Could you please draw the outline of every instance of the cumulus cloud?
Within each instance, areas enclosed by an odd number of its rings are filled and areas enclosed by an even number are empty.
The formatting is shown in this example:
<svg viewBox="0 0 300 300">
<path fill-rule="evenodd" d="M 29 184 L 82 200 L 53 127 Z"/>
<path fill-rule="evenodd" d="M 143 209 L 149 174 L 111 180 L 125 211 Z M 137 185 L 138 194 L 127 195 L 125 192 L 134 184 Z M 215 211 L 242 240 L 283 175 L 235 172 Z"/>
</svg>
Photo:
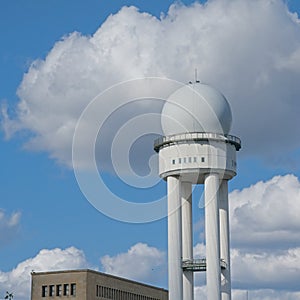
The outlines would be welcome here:
<svg viewBox="0 0 300 300">
<path fill-rule="evenodd" d="M 300 293 L 298 292 L 293 292 L 279 291 L 267 289 L 257 290 L 246 290 L 248 289 L 243 290 L 233 289 L 232 292 L 232 299 L 235 300 L 247 299 L 256 300 L 299 300 L 300 298 Z M 195 298 L 198 299 L 206 299 L 206 288 L 204 287 L 196 287 L 195 290 Z"/>
<path fill-rule="evenodd" d="M 230 208 L 231 246 L 232 282 L 233 290 L 233 299 L 245 299 L 247 291 L 249 289 L 249 299 L 263 300 L 268 299 L 299 299 L 300 295 L 299 283 L 300 273 L 300 243 L 299 239 L 300 191 L 300 181 L 296 176 L 289 174 L 284 176 L 276 176 L 265 182 L 261 181 L 241 190 L 235 190 L 229 194 Z M 205 274 L 197 274 L 195 278 L 196 287 L 195 292 L 205 298 Z M 194 247 L 194 257 L 199 258 L 205 257 L 205 243 L 197 243 Z"/>
<path fill-rule="evenodd" d="M 4 245 L 16 237 L 19 231 L 20 221 L 21 217 L 21 213 L 19 212 L 12 213 L 10 216 L 6 214 L 4 210 L 0 209 L 0 245 Z"/>
<path fill-rule="evenodd" d="M 265 182 L 260 181 L 253 185 L 240 191 L 236 190 L 230 193 L 230 200 L 232 239 L 233 246 L 244 247 L 285 249 L 289 247 L 293 247 L 300 246 L 299 229 L 300 231 L 300 180 L 292 174 L 283 176 L 276 176 Z"/>
<path fill-rule="evenodd" d="M 35 257 L 28 259 L 20 263 L 12 270 L 8 272 L 0 272 L 0 290 L 3 291 L 7 290 L 12 291 L 17 299 L 23 300 L 28 299 L 30 292 L 30 284 L 31 280 L 30 278 L 30 274 L 33 270 L 37 272 L 41 271 L 45 271 L 87 268 L 88 266 L 84 253 L 80 250 L 73 247 L 69 247 L 71 248 L 61 249 L 57 248 L 52 250 L 44 249 L 39 252 Z"/>
<path fill-rule="evenodd" d="M 235 300 L 247 299 L 256 300 L 299 300 L 300 298 L 300 293 L 298 292 L 293 292 L 279 291 L 267 289 L 255 290 L 250 290 L 244 289 L 246 290 L 238 289 L 233 289 L 232 292 L 232 299 Z M 206 287 L 204 286 L 196 286 L 194 292 L 195 299 L 206 299 L 207 296 L 206 291 Z"/>
<path fill-rule="evenodd" d="M 193 251 L 195 259 L 196 258 L 203 258 L 207 255 L 205 254 L 206 249 L 204 244 L 202 243 L 198 243 L 194 246 Z"/>
<path fill-rule="evenodd" d="M 32 150 L 45 151 L 53 158 L 63 164 L 71 165 L 71 154 L 72 138 L 77 120 L 85 107 L 97 94 L 113 84 L 129 79 L 146 76 L 162 76 L 186 82 L 192 79 L 195 67 L 198 68 L 199 78 L 219 88 L 229 99 L 232 107 L 234 119 L 233 132 L 242 138 L 244 146 L 244 153 L 271 158 L 283 163 L 292 159 L 288 154 L 299 147 L 299 119 L 300 108 L 299 104 L 300 88 L 299 84 L 300 64 L 300 24 L 297 16 L 290 13 L 282 0 L 255 0 L 251 1 L 239 0 L 210 0 L 205 4 L 195 3 L 189 6 L 177 4 L 171 6 L 168 13 L 159 19 L 147 13 L 140 12 L 134 7 L 124 7 L 118 13 L 110 16 L 92 36 L 85 36 L 76 32 L 68 34 L 55 44 L 46 58 L 34 61 L 23 78 L 18 90 L 19 102 L 13 114 L 9 115 L 3 106 L 3 118 L 2 125 L 8 137 L 21 130 L 28 132 L 26 147 Z M 147 144 L 139 151 L 143 151 L 151 146 Z M 103 105 L 114 100 L 107 98 Z M 130 117 L 124 110 L 124 118 Z M 103 137 L 102 144 L 107 142 Z"/>
<path fill-rule="evenodd" d="M 263 290 L 233 290 L 233 299 L 239 300 L 240 299 L 247 299 L 260 300 L 283 300 L 281 299 L 288 300 L 299 300 L 300 298 L 300 293 L 298 292 L 294 292 L 278 291 L 266 289 L 261 289 Z"/>
<path fill-rule="evenodd" d="M 236 250 L 232 251 L 232 268 L 233 286 L 238 288 L 251 289 L 262 289 L 285 290 L 291 291 L 294 290 L 299 291 L 300 263 L 300 248 L 294 248 L 279 252 L 275 251 L 274 253 L 266 252 L 258 252 L 256 251 L 244 253 L 242 251 Z"/>
<path fill-rule="evenodd" d="M 300 181 L 298 177 L 292 174 L 278 175 L 266 181 L 259 181 L 244 189 L 232 191 L 229 195 L 229 199 L 231 236 L 231 244 L 233 248 L 248 249 L 253 248 L 265 251 L 277 249 L 280 251 L 285 249 L 299 247 L 300 243 L 299 235 L 300 225 L 299 214 L 300 216 Z M 204 219 L 196 220 L 196 228 L 198 232 L 198 240 L 203 242 L 204 236 Z M 204 253 L 204 249 L 198 244 L 194 251 L 200 255 Z"/>
<path fill-rule="evenodd" d="M 236 297 L 233 299 L 238 299 L 243 295 L 245 295 L 245 291 L 250 290 L 258 298 L 253 299 L 266 299 L 272 295 L 282 299 L 299 299 L 297 298 L 288 298 L 299 294 L 300 259 L 300 247 L 283 250 L 273 249 L 273 251 L 260 251 L 256 249 L 244 249 L 232 248 L 231 253 L 232 279 L 232 286 L 235 291 Z M 195 275 L 196 291 L 201 294 L 206 292 L 205 285 L 205 273 L 201 273 Z M 205 257 L 205 244 L 199 243 L 194 248 L 194 257 Z"/>
<path fill-rule="evenodd" d="M 197 299 L 205 299 L 207 298 L 206 287 L 204 286 L 196 286 L 194 289 L 194 298 Z"/>
<path fill-rule="evenodd" d="M 161 282 L 167 274 L 166 273 L 166 260 L 165 253 L 154 247 L 151 247 L 146 244 L 142 243 L 138 243 L 133 246 L 125 253 L 121 253 L 115 256 L 111 256 L 107 255 L 101 258 L 101 263 L 105 272 L 123 277 L 129 278 L 135 280 L 145 282 L 152 284 L 162 283 Z"/>
<path fill-rule="evenodd" d="M 283 176 L 276 176 L 269 180 L 264 182 L 260 181 L 253 185 L 240 191 L 237 190 L 230 193 L 231 237 L 233 249 L 231 254 L 232 262 L 232 268 L 233 286 L 241 290 L 236 292 L 238 299 L 247 289 L 251 289 L 251 299 L 300 299 L 298 278 L 300 277 L 300 247 L 299 232 L 300 226 L 299 217 L 300 211 L 299 207 L 300 199 L 300 180 L 295 176 L 290 174 Z"/>
</svg>

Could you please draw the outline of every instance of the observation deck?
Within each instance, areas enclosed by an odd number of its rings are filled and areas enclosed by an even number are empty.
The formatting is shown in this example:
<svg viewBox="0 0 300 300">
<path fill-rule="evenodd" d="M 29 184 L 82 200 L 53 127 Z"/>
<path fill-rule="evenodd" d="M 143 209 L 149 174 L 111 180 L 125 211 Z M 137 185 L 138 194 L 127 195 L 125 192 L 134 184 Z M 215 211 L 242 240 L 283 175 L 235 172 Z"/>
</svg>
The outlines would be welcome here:
<svg viewBox="0 0 300 300">
<path fill-rule="evenodd" d="M 199 132 L 196 132 L 192 133 L 186 133 L 163 136 L 159 138 L 154 141 L 154 151 L 159 152 L 161 148 L 167 147 L 173 145 L 185 143 L 190 142 L 195 143 L 203 141 L 209 142 L 210 141 L 221 141 L 234 145 L 236 149 L 236 151 L 239 151 L 241 147 L 241 141 L 238 137 L 231 135 L 227 134 L 223 135 L 224 134 L 211 133 Z"/>
</svg>

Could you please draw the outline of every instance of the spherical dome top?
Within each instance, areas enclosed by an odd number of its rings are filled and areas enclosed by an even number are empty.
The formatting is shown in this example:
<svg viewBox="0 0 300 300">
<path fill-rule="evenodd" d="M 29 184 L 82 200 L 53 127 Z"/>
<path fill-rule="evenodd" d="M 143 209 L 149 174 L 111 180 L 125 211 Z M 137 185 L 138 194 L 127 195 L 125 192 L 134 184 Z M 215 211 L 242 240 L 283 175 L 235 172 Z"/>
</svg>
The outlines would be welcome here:
<svg viewBox="0 0 300 300">
<path fill-rule="evenodd" d="M 183 133 L 200 132 L 213 133 L 228 134 L 230 130 L 232 121 L 232 116 L 230 106 L 223 94 L 210 86 L 209 85 L 196 82 L 183 87 L 174 92 L 167 100 L 163 107 L 161 119 L 162 127 L 165 136 L 169 135 Z"/>
</svg>

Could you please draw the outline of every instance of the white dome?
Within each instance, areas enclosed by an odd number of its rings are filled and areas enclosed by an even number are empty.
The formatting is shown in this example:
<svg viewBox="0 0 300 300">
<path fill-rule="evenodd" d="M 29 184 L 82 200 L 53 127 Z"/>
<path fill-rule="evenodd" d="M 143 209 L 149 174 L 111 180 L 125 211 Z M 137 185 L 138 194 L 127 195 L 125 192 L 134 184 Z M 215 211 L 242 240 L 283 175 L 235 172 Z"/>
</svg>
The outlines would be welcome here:
<svg viewBox="0 0 300 300">
<path fill-rule="evenodd" d="M 199 82 L 187 85 L 179 89 L 169 97 L 163 107 L 161 121 L 163 131 L 165 136 L 174 134 L 196 132 L 208 132 L 213 133 L 228 134 L 230 130 L 232 121 L 232 116 L 230 106 L 223 94 L 208 85 Z"/>
</svg>

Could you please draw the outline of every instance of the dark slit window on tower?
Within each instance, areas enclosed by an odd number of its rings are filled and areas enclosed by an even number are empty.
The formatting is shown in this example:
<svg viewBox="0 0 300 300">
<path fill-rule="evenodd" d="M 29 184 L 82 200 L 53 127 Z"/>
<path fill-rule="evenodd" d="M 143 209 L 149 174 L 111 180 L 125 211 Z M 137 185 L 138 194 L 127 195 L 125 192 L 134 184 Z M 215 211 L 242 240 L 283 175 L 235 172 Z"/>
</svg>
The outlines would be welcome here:
<svg viewBox="0 0 300 300">
<path fill-rule="evenodd" d="M 205 157 L 201 157 L 201 162 L 205 162 Z"/>
</svg>

